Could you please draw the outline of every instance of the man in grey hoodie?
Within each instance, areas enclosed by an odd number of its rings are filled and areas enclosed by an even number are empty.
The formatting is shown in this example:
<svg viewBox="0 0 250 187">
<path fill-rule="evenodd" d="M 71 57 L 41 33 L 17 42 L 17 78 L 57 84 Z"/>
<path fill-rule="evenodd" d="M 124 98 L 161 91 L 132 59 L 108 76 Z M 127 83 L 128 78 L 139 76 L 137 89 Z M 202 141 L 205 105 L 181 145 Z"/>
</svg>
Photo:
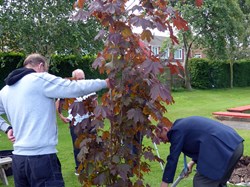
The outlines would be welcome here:
<svg viewBox="0 0 250 187">
<path fill-rule="evenodd" d="M 56 118 L 55 98 L 74 98 L 94 92 L 110 86 L 109 79 L 103 80 L 85 80 L 73 81 L 54 76 L 48 73 L 48 65 L 45 58 L 39 54 L 31 54 L 25 59 L 23 68 L 17 69 L 10 73 L 5 80 L 7 85 L 0 91 L 0 115 L 6 114 L 11 126 L 0 116 L 0 129 L 6 132 L 9 139 L 13 141 L 13 159 L 12 166 L 15 184 L 15 187 L 59 187 L 64 186 L 60 163 L 56 154 L 57 152 L 56 147 L 58 140 Z"/>
</svg>

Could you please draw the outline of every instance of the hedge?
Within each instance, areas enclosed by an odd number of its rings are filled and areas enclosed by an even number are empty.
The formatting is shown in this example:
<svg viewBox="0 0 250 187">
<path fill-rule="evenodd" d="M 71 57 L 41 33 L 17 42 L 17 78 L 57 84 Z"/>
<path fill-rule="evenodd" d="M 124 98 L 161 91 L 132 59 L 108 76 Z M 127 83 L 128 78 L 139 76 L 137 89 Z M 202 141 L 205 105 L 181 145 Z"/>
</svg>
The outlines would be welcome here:
<svg viewBox="0 0 250 187">
<path fill-rule="evenodd" d="M 107 77 L 106 75 L 102 74 L 99 73 L 99 71 L 92 68 L 92 63 L 94 62 L 95 58 L 94 56 L 86 56 L 80 57 L 72 55 L 65 56 L 63 55 L 53 55 L 50 60 L 50 68 L 49 72 L 55 75 L 62 77 L 71 77 L 72 75 L 72 71 L 78 68 L 84 70 L 86 79 L 94 79 L 98 78 L 102 79 Z M 22 67 L 23 62 L 25 58 L 25 55 L 21 53 L 0 53 L 0 62 L 1 66 L 0 75 L 0 88 L 1 88 L 5 85 L 4 80 L 10 72 L 17 68 Z"/>
<path fill-rule="evenodd" d="M 190 73 L 191 83 L 192 87 L 200 89 L 221 88 L 229 88 L 230 86 L 230 64 L 227 60 L 227 62 L 223 61 L 211 61 L 207 59 L 198 58 L 194 58 L 189 61 L 189 65 L 188 66 Z M 250 60 L 239 60 L 234 62 L 233 67 L 233 86 L 236 87 L 243 87 L 250 86 L 250 78 L 249 74 L 250 70 Z"/>
<path fill-rule="evenodd" d="M 212 61 L 207 59 L 199 58 L 193 58 L 195 59 L 190 59 L 188 67 L 190 72 L 191 84 L 193 88 L 203 89 L 220 88 L 230 88 L 230 66 L 229 62 L 221 61 Z M 91 79 L 100 78 L 102 79 L 108 77 L 105 75 L 100 73 L 96 70 L 92 68 L 92 64 L 96 58 L 93 56 L 85 56 L 81 57 L 72 55 L 63 56 L 65 55 L 53 55 L 50 60 L 50 73 L 54 74 L 61 77 L 70 77 L 73 70 L 78 68 L 83 69 L 85 73 L 86 79 Z M 11 71 L 21 66 L 25 58 L 25 55 L 21 53 L 0 53 L 0 63 L 1 67 L 0 72 L 0 89 L 5 85 L 4 80 Z M 250 86 L 250 78 L 249 74 L 250 70 L 250 60 L 239 60 L 234 63 L 233 68 L 234 82 L 233 86 L 237 87 L 241 87 Z M 172 87 L 176 87 L 173 84 Z"/>
</svg>

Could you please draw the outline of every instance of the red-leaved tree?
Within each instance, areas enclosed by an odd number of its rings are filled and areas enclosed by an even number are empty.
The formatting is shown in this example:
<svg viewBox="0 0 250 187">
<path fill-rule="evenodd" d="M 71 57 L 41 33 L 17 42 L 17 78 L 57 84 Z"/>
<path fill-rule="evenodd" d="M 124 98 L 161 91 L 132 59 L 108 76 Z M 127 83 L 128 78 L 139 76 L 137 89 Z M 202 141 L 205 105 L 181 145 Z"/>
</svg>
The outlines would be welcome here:
<svg viewBox="0 0 250 187">
<path fill-rule="evenodd" d="M 150 167 L 147 161 L 154 161 L 163 162 L 160 158 L 155 155 L 151 146 L 146 146 L 142 144 L 142 137 L 146 137 L 157 143 L 159 142 L 154 133 L 155 126 L 152 124 L 151 119 L 168 126 L 172 123 L 163 115 L 167 112 L 166 105 L 173 103 L 173 99 L 167 86 L 161 83 L 158 78 L 159 74 L 163 73 L 166 63 L 161 61 L 160 58 L 154 56 L 142 43 L 143 40 L 150 41 L 153 37 L 151 29 L 157 29 L 162 32 L 168 31 L 173 43 L 178 43 L 177 39 L 174 35 L 173 28 L 187 30 L 187 22 L 181 18 L 177 10 L 174 10 L 166 0 L 141 0 L 133 4 L 129 7 L 126 6 L 127 0 L 78 0 L 74 6 L 77 12 L 71 19 L 85 21 L 90 17 L 95 17 L 103 27 L 95 39 L 106 41 L 103 51 L 99 52 L 96 59 L 93 64 L 93 68 L 98 68 L 101 73 L 107 73 L 108 77 L 113 81 L 113 87 L 101 97 L 102 105 L 95 107 L 91 107 L 91 101 L 86 101 L 89 107 L 89 111 L 94 114 L 86 129 L 86 123 L 80 124 L 77 132 L 78 138 L 76 145 L 82 149 L 78 156 L 81 160 L 81 168 L 78 170 L 84 169 L 79 178 L 84 187 L 93 186 L 150 186 L 144 183 L 143 176 L 144 172 L 150 172 Z M 132 27 L 141 27 L 142 31 L 139 35 L 132 32 Z M 98 134 L 89 134 L 89 128 L 97 128 Z M 177 72 L 177 68 L 169 64 L 172 72 Z M 196 0 L 197 5 L 200 6 L 202 2 L 201 0 Z M 136 150 L 132 155 L 132 149 Z"/>
</svg>

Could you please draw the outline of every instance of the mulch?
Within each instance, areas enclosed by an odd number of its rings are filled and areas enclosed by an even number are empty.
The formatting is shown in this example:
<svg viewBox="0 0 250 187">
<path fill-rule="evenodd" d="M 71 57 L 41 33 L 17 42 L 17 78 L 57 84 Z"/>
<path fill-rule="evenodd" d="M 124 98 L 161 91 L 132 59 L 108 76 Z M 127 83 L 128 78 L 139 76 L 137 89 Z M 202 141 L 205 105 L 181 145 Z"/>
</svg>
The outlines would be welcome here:
<svg viewBox="0 0 250 187">
<path fill-rule="evenodd" d="M 229 181 L 228 181 L 229 183 L 241 186 L 248 186 L 250 187 L 250 156 L 242 156 L 238 163 L 237 164 L 233 172 Z M 238 121 L 230 121 L 224 120 L 226 121 L 220 121 L 226 125 L 230 126 L 235 129 L 250 130 L 250 122 Z"/>
<path fill-rule="evenodd" d="M 234 184 L 236 184 L 244 186 L 250 186 L 250 156 L 242 156 L 238 163 L 237 164 L 233 172 L 229 181 L 229 183 Z"/>
</svg>

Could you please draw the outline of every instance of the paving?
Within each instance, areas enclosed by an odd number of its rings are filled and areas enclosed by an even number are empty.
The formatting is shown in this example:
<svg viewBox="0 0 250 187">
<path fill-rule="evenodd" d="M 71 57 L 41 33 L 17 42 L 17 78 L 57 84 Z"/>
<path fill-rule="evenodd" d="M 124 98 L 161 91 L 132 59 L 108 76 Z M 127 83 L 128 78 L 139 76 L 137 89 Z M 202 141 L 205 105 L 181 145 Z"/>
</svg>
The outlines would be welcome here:
<svg viewBox="0 0 250 187">
<path fill-rule="evenodd" d="M 250 122 L 240 121 L 234 121 L 224 120 L 219 121 L 222 122 L 224 124 L 236 129 L 241 129 L 250 130 Z"/>
</svg>

